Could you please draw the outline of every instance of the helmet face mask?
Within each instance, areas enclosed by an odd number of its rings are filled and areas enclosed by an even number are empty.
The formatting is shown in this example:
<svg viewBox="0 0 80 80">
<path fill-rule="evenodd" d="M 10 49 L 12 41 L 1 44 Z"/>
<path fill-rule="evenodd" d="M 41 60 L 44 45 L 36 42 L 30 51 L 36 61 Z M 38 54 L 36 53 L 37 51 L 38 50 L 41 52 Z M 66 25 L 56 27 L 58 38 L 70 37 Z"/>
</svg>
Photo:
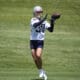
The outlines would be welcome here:
<svg viewBox="0 0 80 80">
<path fill-rule="evenodd" d="M 38 6 L 35 6 L 33 10 L 33 12 L 34 16 L 40 18 L 42 15 L 43 11 L 42 7 Z"/>
<path fill-rule="evenodd" d="M 36 13 L 43 13 L 43 11 L 36 11 Z"/>
</svg>

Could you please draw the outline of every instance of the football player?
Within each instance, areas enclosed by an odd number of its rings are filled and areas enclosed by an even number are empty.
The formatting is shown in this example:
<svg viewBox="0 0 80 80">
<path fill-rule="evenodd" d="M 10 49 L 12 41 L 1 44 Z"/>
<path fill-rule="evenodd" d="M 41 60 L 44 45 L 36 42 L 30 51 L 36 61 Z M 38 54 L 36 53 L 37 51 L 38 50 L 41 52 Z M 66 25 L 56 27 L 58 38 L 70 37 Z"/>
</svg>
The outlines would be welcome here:
<svg viewBox="0 0 80 80">
<path fill-rule="evenodd" d="M 33 18 L 31 20 L 30 25 L 31 29 L 30 40 L 30 46 L 33 59 L 39 71 L 39 76 L 40 78 L 44 78 L 44 80 L 47 80 L 47 76 L 42 66 L 42 52 L 44 45 L 45 32 L 46 28 L 49 32 L 53 32 L 54 28 L 54 23 L 55 19 L 51 18 L 50 23 L 49 23 L 45 20 L 47 19 L 47 15 L 46 13 L 45 17 L 42 18 L 43 10 L 41 6 L 35 6 L 33 10 Z"/>
</svg>

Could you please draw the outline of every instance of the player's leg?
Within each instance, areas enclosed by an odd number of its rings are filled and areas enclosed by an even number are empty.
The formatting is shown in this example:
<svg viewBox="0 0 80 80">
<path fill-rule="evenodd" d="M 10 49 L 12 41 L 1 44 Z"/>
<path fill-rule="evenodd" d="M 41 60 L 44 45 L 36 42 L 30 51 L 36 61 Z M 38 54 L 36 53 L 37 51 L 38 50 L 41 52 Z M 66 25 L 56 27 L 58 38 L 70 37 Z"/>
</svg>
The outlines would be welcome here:
<svg viewBox="0 0 80 80">
<path fill-rule="evenodd" d="M 44 74 L 44 70 L 42 68 L 42 57 L 41 59 L 42 54 L 43 42 L 41 40 L 38 44 L 36 49 L 36 45 L 32 43 L 34 43 L 34 41 L 31 41 L 31 44 L 30 44 L 32 56 L 36 65 L 39 70 L 39 75 L 40 73 L 39 77 L 44 77 L 45 79 L 46 80 L 47 80 L 47 76 Z"/>
<path fill-rule="evenodd" d="M 42 69 L 42 58 L 41 60 L 42 49 L 40 48 L 36 49 L 33 49 L 31 50 L 32 56 L 36 65 L 39 70 Z"/>
<path fill-rule="evenodd" d="M 35 63 L 37 68 L 39 69 L 39 66 L 38 61 L 36 55 L 36 49 L 32 49 L 31 51 L 33 59 Z"/>
<path fill-rule="evenodd" d="M 38 64 L 38 69 L 42 69 L 42 57 L 41 59 L 42 53 L 42 48 L 37 48 L 36 51 L 36 56 Z"/>
<path fill-rule="evenodd" d="M 46 80 L 47 80 L 47 77 L 44 70 L 42 68 L 42 57 L 41 59 L 42 53 L 42 48 L 38 48 L 36 49 L 31 49 L 32 55 L 33 58 L 36 65 L 39 70 L 39 77 L 44 78 Z"/>
<path fill-rule="evenodd" d="M 44 78 L 46 80 L 47 80 L 47 74 L 46 76 L 45 72 L 42 67 L 42 56 L 41 58 L 42 54 L 42 48 L 37 48 L 36 53 L 37 60 L 38 64 L 37 62 L 39 71 L 39 77 Z"/>
</svg>

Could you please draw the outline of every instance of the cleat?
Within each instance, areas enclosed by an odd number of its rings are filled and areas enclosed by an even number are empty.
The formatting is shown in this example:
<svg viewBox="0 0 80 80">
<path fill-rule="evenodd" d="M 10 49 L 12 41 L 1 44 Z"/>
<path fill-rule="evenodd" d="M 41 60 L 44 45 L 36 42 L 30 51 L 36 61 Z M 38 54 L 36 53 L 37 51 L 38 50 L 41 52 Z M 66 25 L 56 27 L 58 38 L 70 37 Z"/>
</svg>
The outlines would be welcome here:
<svg viewBox="0 0 80 80">
<path fill-rule="evenodd" d="M 47 80 L 47 76 L 44 71 L 40 71 L 39 77 L 45 80 Z"/>
<path fill-rule="evenodd" d="M 44 73 L 43 78 L 45 79 L 43 80 L 47 80 L 47 75 Z"/>
<path fill-rule="evenodd" d="M 43 78 L 44 76 L 44 72 L 42 70 L 39 75 L 40 78 Z"/>
</svg>

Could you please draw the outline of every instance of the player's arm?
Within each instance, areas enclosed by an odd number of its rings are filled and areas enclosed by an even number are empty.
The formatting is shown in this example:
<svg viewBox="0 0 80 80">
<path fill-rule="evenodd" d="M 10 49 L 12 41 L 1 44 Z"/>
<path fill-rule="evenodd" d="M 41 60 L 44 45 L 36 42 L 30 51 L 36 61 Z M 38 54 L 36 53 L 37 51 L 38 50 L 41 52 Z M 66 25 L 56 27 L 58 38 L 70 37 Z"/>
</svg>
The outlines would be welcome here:
<svg viewBox="0 0 80 80">
<path fill-rule="evenodd" d="M 54 24 L 55 20 L 60 18 L 60 14 L 58 13 L 53 14 L 51 17 L 50 24 L 51 28 L 50 26 L 48 29 L 49 32 L 53 32 L 54 30 Z"/>
<path fill-rule="evenodd" d="M 47 13 L 44 18 L 38 22 L 33 24 L 33 28 L 34 26 L 35 28 L 40 25 L 46 20 L 47 16 Z"/>
<path fill-rule="evenodd" d="M 50 21 L 50 27 L 48 29 L 49 32 L 53 32 L 54 30 L 54 21 L 56 20 L 52 19 Z"/>
</svg>

